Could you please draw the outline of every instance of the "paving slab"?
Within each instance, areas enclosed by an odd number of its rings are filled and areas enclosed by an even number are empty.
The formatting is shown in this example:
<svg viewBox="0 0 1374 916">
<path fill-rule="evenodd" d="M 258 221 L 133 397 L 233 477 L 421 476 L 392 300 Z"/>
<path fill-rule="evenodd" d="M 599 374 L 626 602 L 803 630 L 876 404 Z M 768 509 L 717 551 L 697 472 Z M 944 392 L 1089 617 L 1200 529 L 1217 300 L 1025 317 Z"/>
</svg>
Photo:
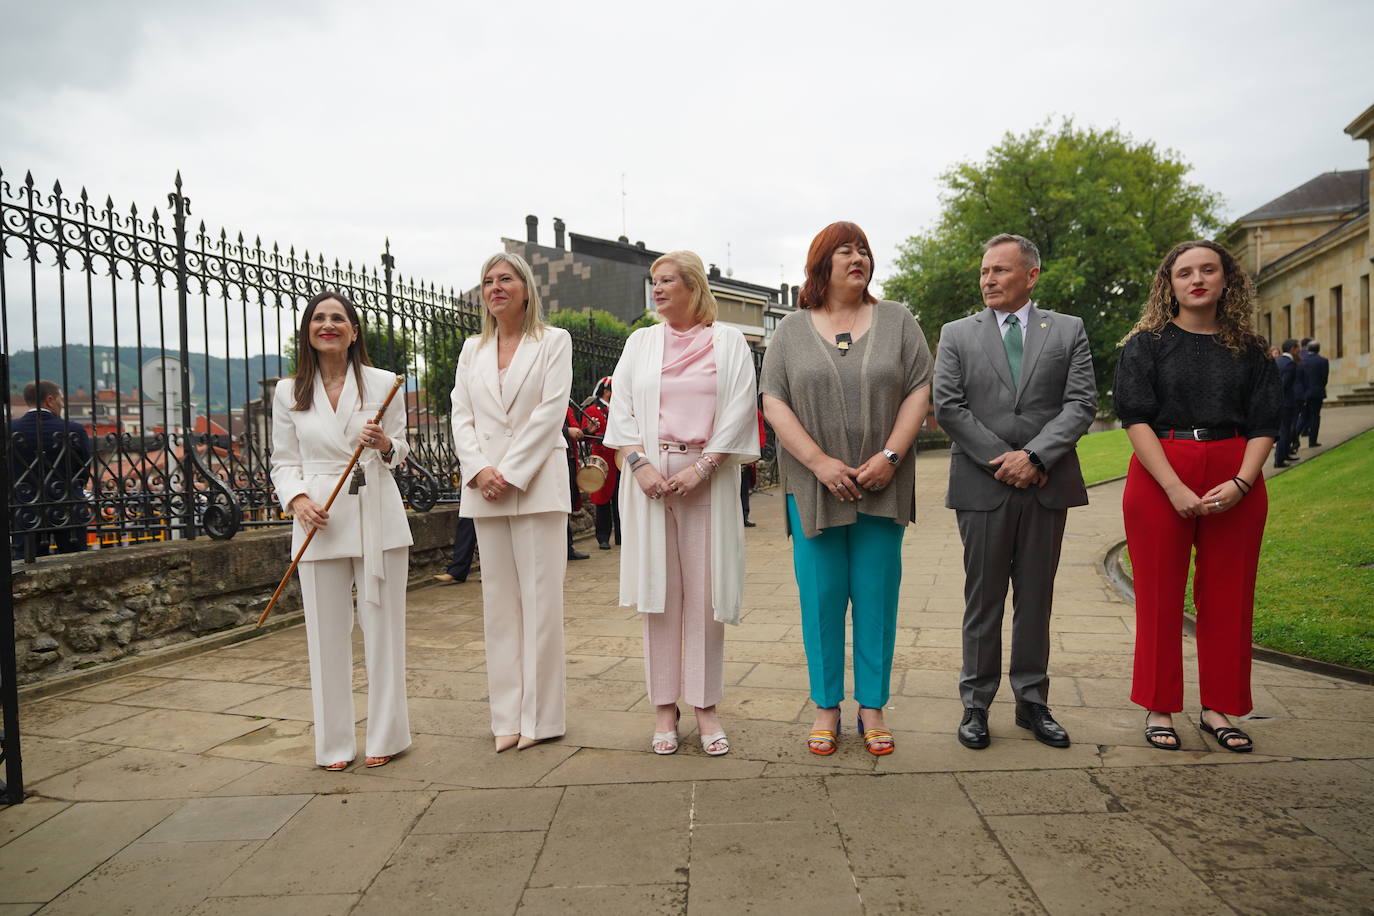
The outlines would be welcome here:
<svg viewBox="0 0 1374 916">
<path fill-rule="evenodd" d="M 239 897 L 209 897 L 191 912 L 190 916 L 281 916 L 286 913 L 292 916 L 347 916 L 358 901 L 360 894 L 331 894 L 323 895 L 308 894 L 304 895 L 282 895 Z"/>
<path fill-rule="evenodd" d="M 185 710 L 156 708 L 137 711 L 136 715 L 86 733 L 84 737 L 89 741 L 141 748 L 198 754 L 226 741 L 256 730 L 267 724 L 263 719 L 245 715 L 232 715 Z"/>
<path fill-rule="evenodd" d="M 1203 877 L 1219 898 L 1238 913 L 1283 916 L 1294 914 L 1328 914 L 1332 916 L 1369 913 L 1374 895 L 1374 876 L 1367 872 L 1353 872 L 1346 868 L 1305 868 L 1301 869 L 1252 869 L 1203 872 Z"/>
<path fill-rule="evenodd" d="M 168 679 L 197 679 L 213 681 L 240 682 L 286 666 L 282 659 L 237 658 L 214 653 L 205 653 L 151 669 L 146 673 L 153 677 Z"/>
<path fill-rule="evenodd" d="M 861 914 L 863 910 L 851 873 L 844 843 L 834 825 L 800 821 L 778 821 L 767 823 L 701 824 L 692 829 L 690 902 L 693 910 L 708 913 L 732 912 L 792 916 L 802 913 Z"/>
<path fill-rule="evenodd" d="M 37 783 L 28 788 L 46 797 L 80 801 L 117 801 L 127 799 L 178 799 L 206 795 L 262 766 L 253 762 L 210 758 L 201 756 L 138 748 L 127 748 Z"/>
<path fill-rule="evenodd" d="M 685 879 L 688 860 L 692 786 L 680 783 L 652 783 L 637 785 L 571 786 L 566 790 L 550 827 L 529 885 L 533 887 L 624 884 L 671 884 Z M 627 863 L 633 863 L 633 877 L 627 874 Z"/>
<path fill-rule="evenodd" d="M 1091 771 L 1078 769 L 1038 771 L 1010 771 L 960 774 L 956 779 L 980 814 L 987 815 L 1049 814 L 1074 812 L 1104 813 L 1110 810 L 1111 796 L 1096 784 Z"/>
<path fill-rule="evenodd" d="M 10 805 L 0 809 L 0 846 L 7 844 L 28 831 L 50 819 L 69 807 L 69 803 L 42 799 L 32 799 L 21 805 Z"/>
<path fill-rule="evenodd" d="M 22 734 L 54 738 L 84 737 L 89 733 L 104 726 L 138 715 L 143 710 L 106 703 L 91 703 L 62 699 L 53 699 L 27 703 L 21 699 L 19 712 L 22 725 Z"/>
<path fill-rule="evenodd" d="M 315 797 L 212 892 L 216 896 L 252 896 L 268 894 L 303 894 L 359 893 L 365 891 L 433 799 L 433 792 L 334 795 Z"/>
<path fill-rule="evenodd" d="M 506 832 L 500 833 L 436 835 L 412 835 L 405 839 L 352 912 L 354 916 L 394 916 L 396 912 L 514 913 L 539 852 L 544 837 L 536 833 Z"/>
<path fill-rule="evenodd" d="M 973 913 L 982 916 L 1037 916 L 1046 912 L 1025 880 L 1016 874 L 953 876 L 940 875 L 902 876 L 862 876 L 855 879 L 866 913 L 909 913 L 963 915 Z"/>
<path fill-rule="evenodd" d="M 455 737 L 417 734 L 411 747 L 387 766 L 370 771 L 379 778 L 392 778 L 439 784 L 449 787 L 504 788 L 535 785 L 579 750 L 576 746 L 556 741 L 544 742 L 522 751 L 514 749 L 498 754 L 490 737 Z"/>
<path fill-rule="evenodd" d="M 1286 813 L 1316 835 L 1320 836 L 1368 870 L 1374 868 L 1374 804 L 1368 801 L 1351 802 L 1339 806 L 1312 808 L 1289 808 Z"/>
<path fill-rule="evenodd" d="M 988 817 L 987 824 L 1042 904 L 1052 913 L 1158 914 L 1163 908 L 1174 913 L 1223 913 L 1226 907 L 1198 877 L 1145 828 L 1126 814 L 1062 814 Z"/>
<path fill-rule="evenodd" d="M 186 802 L 170 816 L 139 839 L 138 843 L 192 843 L 261 840 L 268 839 L 311 800 L 310 794 L 289 796 L 276 796 L 191 799 Z"/>
<path fill-rule="evenodd" d="M 526 889 L 516 912 L 521 916 L 562 916 L 569 913 L 606 914 L 619 913 L 633 913 L 639 916 L 674 916 L 687 912 L 687 884 L 679 884 L 589 887 L 585 886 L 536 888 Z"/>
<path fill-rule="evenodd" d="M 128 706 L 190 710 L 208 712 L 221 712 L 229 708 L 278 691 L 277 687 L 270 685 L 209 680 L 184 679 L 180 680 L 165 680 L 160 685 L 121 697 L 116 702 Z"/>
<path fill-rule="evenodd" d="M 338 772 L 325 771 L 315 766 L 292 766 L 268 764 L 258 764 L 251 767 L 248 773 L 203 794 L 217 796 L 245 796 L 315 794 L 325 796 L 382 793 L 402 793 L 426 790 L 430 782 L 376 775 L 378 771 L 356 767 L 350 771 Z M 391 769 L 394 764 L 383 769 Z"/>
<path fill-rule="evenodd" d="M 412 835 L 517 831 L 546 831 L 563 796 L 562 788 L 522 788 L 517 789 L 467 790 L 441 791 L 412 831 Z"/>
<path fill-rule="evenodd" d="M 760 776 L 766 763 L 734 757 L 730 755 L 714 758 L 682 750 L 673 755 L 662 756 L 643 751 L 633 752 L 584 748 L 562 763 L 540 780 L 542 786 L 565 786 L 693 781 L 707 779 L 738 779 Z"/>
<path fill-rule="evenodd" d="M 139 675 L 128 675 L 119 677 L 87 687 L 61 694 L 61 699 L 95 703 L 103 703 L 117 700 L 122 697 L 166 683 L 167 678 Z"/>
<path fill-rule="evenodd" d="M 179 807 L 176 801 L 157 800 L 74 804 L 34 827 L 3 847 L 4 854 L 0 858 L 0 903 L 46 903 L 120 851 Z"/>
<path fill-rule="evenodd" d="M 49 738 L 39 736 L 23 735 L 21 748 L 26 786 L 32 786 L 50 777 L 76 768 L 90 762 L 118 751 L 118 746 L 76 740 Z"/>
<path fill-rule="evenodd" d="M 58 916 L 136 916 L 149 913 L 179 914 L 188 912 L 260 845 L 256 842 L 179 842 L 175 843 L 136 843 L 128 846 L 51 902 L 43 911 Z"/>
</svg>

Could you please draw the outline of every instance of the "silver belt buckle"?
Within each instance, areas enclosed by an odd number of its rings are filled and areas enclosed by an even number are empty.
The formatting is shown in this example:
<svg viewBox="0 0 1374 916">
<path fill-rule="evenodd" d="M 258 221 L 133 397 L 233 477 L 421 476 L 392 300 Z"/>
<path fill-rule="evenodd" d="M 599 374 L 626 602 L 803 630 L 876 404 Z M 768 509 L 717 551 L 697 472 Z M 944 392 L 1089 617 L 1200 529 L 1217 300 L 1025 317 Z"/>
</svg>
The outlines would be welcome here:
<svg viewBox="0 0 1374 916">
<path fill-rule="evenodd" d="M 1192 430 L 1193 436 L 1196 441 L 1209 441 L 1209 440 L 1206 434 L 1206 430 L 1201 428 L 1196 428 Z"/>
</svg>

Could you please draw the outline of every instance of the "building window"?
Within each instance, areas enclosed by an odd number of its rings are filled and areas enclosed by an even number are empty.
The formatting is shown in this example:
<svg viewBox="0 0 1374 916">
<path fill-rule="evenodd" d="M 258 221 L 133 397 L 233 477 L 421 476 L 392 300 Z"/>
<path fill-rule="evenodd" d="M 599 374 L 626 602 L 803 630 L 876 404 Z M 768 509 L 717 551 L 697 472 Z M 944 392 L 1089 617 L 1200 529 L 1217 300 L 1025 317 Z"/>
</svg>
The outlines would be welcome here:
<svg viewBox="0 0 1374 916">
<path fill-rule="evenodd" d="M 1272 346 L 1273 338 L 1272 328 L 1273 320 L 1273 315 L 1271 311 L 1264 314 L 1264 337 Z"/>
<path fill-rule="evenodd" d="M 1330 289 L 1330 299 L 1334 323 L 1335 351 L 1336 359 L 1344 356 L 1343 291 L 1343 287 L 1339 285 Z"/>
<path fill-rule="evenodd" d="M 1291 305 L 1285 305 L 1282 310 L 1283 314 L 1284 338 L 1291 338 L 1293 334 L 1292 321 L 1292 309 Z"/>
<path fill-rule="evenodd" d="M 1309 296 L 1304 301 L 1304 315 L 1306 331 L 1305 336 L 1310 337 L 1316 337 L 1315 320 L 1315 296 Z"/>
<path fill-rule="evenodd" d="M 1360 278 L 1360 319 L 1361 353 L 1370 353 L 1371 339 L 1370 334 L 1371 312 L 1370 289 L 1370 277 L 1367 273 Z"/>
</svg>

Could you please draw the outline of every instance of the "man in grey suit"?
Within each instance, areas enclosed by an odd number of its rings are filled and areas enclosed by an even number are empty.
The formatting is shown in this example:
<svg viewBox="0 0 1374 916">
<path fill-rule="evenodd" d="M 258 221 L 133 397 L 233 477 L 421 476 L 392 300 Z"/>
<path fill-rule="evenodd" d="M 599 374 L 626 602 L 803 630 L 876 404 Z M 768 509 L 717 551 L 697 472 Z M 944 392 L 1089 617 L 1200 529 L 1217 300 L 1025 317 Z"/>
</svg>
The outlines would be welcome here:
<svg viewBox="0 0 1374 916">
<path fill-rule="evenodd" d="M 1089 501 L 1074 446 L 1096 416 L 1096 391 L 1090 347 L 1081 319 L 1036 308 L 1030 297 L 1041 270 L 1037 246 L 1021 236 L 1002 234 L 985 242 L 980 281 L 985 310 L 942 327 L 933 385 L 936 417 L 952 441 L 947 507 L 954 509 L 964 547 L 965 605 L 960 693 L 965 710 L 957 734 L 962 745 L 977 749 L 989 745 L 987 713 L 1001 681 L 1001 628 L 1009 580 L 1014 589 L 1010 679 L 1016 700 L 1015 722 L 1048 746 L 1068 747 L 1069 737 L 1048 710 L 1049 623 L 1054 583 L 1068 508 Z"/>
</svg>

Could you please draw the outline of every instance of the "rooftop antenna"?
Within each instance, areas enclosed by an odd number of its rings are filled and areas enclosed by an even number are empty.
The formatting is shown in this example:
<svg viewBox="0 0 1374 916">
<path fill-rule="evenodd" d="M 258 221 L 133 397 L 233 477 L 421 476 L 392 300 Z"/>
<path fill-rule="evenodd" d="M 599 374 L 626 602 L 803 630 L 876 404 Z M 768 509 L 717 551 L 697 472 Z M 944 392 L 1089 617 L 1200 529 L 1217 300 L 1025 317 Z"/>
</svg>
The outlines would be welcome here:
<svg viewBox="0 0 1374 916">
<path fill-rule="evenodd" d="M 626 202 L 627 198 L 626 185 L 626 172 L 621 172 L 622 224 L 622 235 L 628 237 L 626 213 Z"/>
</svg>

